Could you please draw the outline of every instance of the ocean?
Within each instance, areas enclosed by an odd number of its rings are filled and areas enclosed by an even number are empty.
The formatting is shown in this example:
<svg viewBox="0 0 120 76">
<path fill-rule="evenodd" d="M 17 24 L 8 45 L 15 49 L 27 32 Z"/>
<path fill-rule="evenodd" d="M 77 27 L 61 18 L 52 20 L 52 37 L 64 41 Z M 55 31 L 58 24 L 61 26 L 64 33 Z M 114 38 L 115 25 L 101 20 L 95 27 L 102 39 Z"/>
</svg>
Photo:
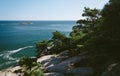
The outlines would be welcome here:
<svg viewBox="0 0 120 76">
<path fill-rule="evenodd" d="M 0 21 L 0 70 L 3 69 L 10 67 L 12 65 L 16 65 L 20 58 L 24 56 L 33 57 L 37 54 L 35 53 L 36 49 L 35 46 L 37 41 L 47 40 L 51 39 L 52 35 L 52 32 L 56 31 L 56 30 L 61 32 L 62 33 L 66 34 L 68 36 L 71 31 L 72 31 L 72 27 L 75 25 L 75 21 Z"/>
</svg>

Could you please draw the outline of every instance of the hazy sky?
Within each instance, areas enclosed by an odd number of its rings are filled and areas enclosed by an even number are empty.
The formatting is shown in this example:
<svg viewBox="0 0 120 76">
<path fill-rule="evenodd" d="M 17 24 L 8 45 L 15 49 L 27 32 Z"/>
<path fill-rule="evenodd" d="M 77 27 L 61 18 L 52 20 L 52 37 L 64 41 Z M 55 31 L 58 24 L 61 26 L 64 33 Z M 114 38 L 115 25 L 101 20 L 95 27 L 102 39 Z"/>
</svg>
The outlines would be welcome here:
<svg viewBox="0 0 120 76">
<path fill-rule="evenodd" d="M 81 18 L 81 15 L 83 11 L 83 9 L 86 5 L 86 7 L 95 8 L 95 7 L 101 9 L 103 8 L 104 4 L 108 2 L 108 0 L 0 0 L 0 20 L 77 20 Z"/>
</svg>

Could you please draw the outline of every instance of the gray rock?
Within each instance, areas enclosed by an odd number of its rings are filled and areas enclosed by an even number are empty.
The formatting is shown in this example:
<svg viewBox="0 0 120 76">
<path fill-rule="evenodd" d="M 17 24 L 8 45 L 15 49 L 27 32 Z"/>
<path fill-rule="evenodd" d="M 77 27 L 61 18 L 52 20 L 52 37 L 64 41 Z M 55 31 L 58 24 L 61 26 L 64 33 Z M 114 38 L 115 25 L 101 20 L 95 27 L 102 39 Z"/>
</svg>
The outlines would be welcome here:
<svg viewBox="0 0 120 76">
<path fill-rule="evenodd" d="M 19 66 L 15 66 L 17 67 L 11 67 L 7 69 L 0 71 L 0 76 L 24 76 L 24 74 L 22 73 L 15 73 L 15 71 L 21 69 L 21 67 Z"/>
<path fill-rule="evenodd" d="M 46 72 L 51 72 L 49 73 L 45 73 L 45 76 L 63 76 L 63 74 L 68 74 L 75 76 L 80 76 L 78 75 L 82 76 L 80 75 L 84 76 L 87 76 L 91 74 L 93 73 L 91 72 L 93 72 L 91 68 L 87 67 L 81 68 L 73 68 L 73 64 L 75 64 L 77 62 L 81 61 L 82 59 L 86 59 L 86 56 L 83 55 L 79 56 L 69 57 L 68 54 L 69 51 L 64 51 L 59 54 L 57 55 L 50 55 L 44 56 L 38 59 L 37 62 L 40 62 L 42 64 L 43 68 L 43 70 L 44 68 Z M 66 75 L 68 76 L 70 75 Z"/>
<path fill-rule="evenodd" d="M 54 66 L 60 63 L 67 58 L 65 57 L 61 57 L 53 55 L 46 55 L 48 56 L 44 56 L 38 59 L 38 60 L 36 61 L 41 63 L 43 68 L 46 68 Z"/>
<path fill-rule="evenodd" d="M 93 69 L 89 67 L 78 67 L 80 68 L 75 68 L 67 71 L 66 74 L 76 76 L 89 76 L 93 74 Z"/>
<path fill-rule="evenodd" d="M 44 76 L 64 76 L 64 74 L 60 73 L 50 72 L 52 73 L 44 73 Z"/>
<path fill-rule="evenodd" d="M 0 72 L 0 76 L 24 76 L 24 74 L 22 73 L 15 73 L 8 71 L 3 71 L 5 72 Z"/>
<path fill-rule="evenodd" d="M 47 56 L 43 56 L 37 59 L 37 62 L 40 62 L 42 64 L 46 63 L 46 61 L 47 63 L 49 59 L 50 61 L 50 59 L 55 57 L 55 55 L 45 55 Z"/>
<path fill-rule="evenodd" d="M 62 56 L 68 56 L 69 50 L 65 50 L 67 51 L 64 51 L 57 55 Z"/>
<path fill-rule="evenodd" d="M 41 63 L 43 68 L 46 68 L 54 66 L 60 63 L 68 58 L 68 56 L 66 55 L 68 51 L 63 51 L 65 52 L 62 52 L 58 55 L 48 55 L 38 58 L 37 62 L 40 62 Z"/>
<path fill-rule="evenodd" d="M 62 72 L 62 73 L 68 70 L 69 69 L 69 65 L 73 64 L 77 62 L 81 61 L 82 57 L 78 56 L 74 56 L 76 57 L 69 58 L 66 60 L 65 60 L 58 64 L 54 66 L 48 67 L 46 69 L 47 71 L 54 72 Z"/>
</svg>

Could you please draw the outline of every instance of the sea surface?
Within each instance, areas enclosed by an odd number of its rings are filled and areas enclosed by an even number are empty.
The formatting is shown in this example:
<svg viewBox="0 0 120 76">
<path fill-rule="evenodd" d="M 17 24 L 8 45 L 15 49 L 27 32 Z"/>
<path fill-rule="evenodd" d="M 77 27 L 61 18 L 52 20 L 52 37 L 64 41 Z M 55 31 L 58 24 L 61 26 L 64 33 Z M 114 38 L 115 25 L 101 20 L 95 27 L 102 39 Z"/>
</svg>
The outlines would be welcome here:
<svg viewBox="0 0 120 76">
<path fill-rule="evenodd" d="M 0 21 L 0 70 L 6 68 L 7 68 L 14 64 L 14 66 L 18 62 L 20 57 L 25 56 L 32 57 L 36 55 L 35 50 L 36 50 L 35 45 L 37 41 L 46 40 L 47 40 L 51 39 L 52 35 L 52 32 L 56 31 L 56 30 L 61 32 L 67 35 L 72 31 L 72 27 L 75 25 L 75 21 Z"/>
</svg>

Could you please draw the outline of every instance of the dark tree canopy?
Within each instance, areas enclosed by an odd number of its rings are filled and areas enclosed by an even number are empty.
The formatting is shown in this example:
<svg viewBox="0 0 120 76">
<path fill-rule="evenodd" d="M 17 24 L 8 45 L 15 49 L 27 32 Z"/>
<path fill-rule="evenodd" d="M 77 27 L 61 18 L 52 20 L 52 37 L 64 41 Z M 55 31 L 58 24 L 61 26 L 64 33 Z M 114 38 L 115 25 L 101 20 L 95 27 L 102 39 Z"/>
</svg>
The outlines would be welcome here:
<svg viewBox="0 0 120 76">
<path fill-rule="evenodd" d="M 104 7 L 102 10 L 96 9 L 97 8 L 92 9 L 85 7 L 82 15 L 84 18 L 77 21 L 75 26 L 73 27 L 73 31 L 71 32 L 69 36 L 65 36 L 65 35 L 57 31 L 55 32 L 53 32 L 53 36 L 52 39 L 46 42 L 46 41 L 41 42 L 36 45 L 39 52 L 40 53 L 41 53 L 40 50 L 45 51 L 47 50 L 47 53 L 52 54 L 57 54 L 68 49 L 71 56 L 80 55 L 80 54 L 85 52 L 85 56 L 86 55 L 90 57 L 87 61 L 86 60 L 84 66 L 89 66 L 93 67 L 95 71 L 95 75 L 93 76 L 100 76 L 101 72 L 102 72 L 108 68 L 105 68 L 105 67 L 112 63 L 116 63 L 120 64 L 120 54 L 119 56 L 120 50 L 120 0 L 110 0 Z M 49 49 L 46 47 L 50 46 L 50 48 Z M 109 64 L 107 63 L 109 62 Z"/>
</svg>

